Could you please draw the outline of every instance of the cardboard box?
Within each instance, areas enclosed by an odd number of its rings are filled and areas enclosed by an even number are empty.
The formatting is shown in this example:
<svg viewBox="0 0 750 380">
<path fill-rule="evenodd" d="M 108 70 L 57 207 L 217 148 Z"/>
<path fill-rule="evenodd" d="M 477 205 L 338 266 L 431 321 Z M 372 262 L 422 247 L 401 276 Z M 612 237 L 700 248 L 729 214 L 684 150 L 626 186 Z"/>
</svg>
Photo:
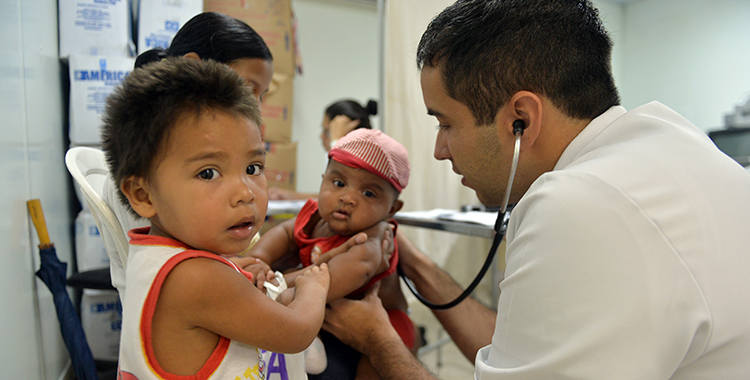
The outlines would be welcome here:
<svg viewBox="0 0 750 380">
<path fill-rule="evenodd" d="M 111 290 L 102 290 L 84 289 L 81 301 L 81 320 L 88 344 L 95 359 L 117 361 L 119 356 L 119 351 L 120 335 L 122 327 L 122 305 L 117 291 Z"/>
<path fill-rule="evenodd" d="M 167 48 L 177 31 L 190 19 L 203 11 L 203 0 L 180 0 L 176 1 L 150 0 L 140 0 L 138 11 L 138 37 L 137 46 L 138 54 L 156 47 Z"/>
<path fill-rule="evenodd" d="M 296 190 L 296 173 L 297 151 L 297 142 L 287 143 L 275 143 L 265 142 L 266 157 L 265 174 L 267 179 L 269 188 L 276 187 L 291 190 Z"/>
<path fill-rule="evenodd" d="M 59 53 L 62 58 L 73 54 L 92 55 L 103 55 L 115 57 L 130 57 L 134 51 L 134 45 L 131 38 L 131 16 L 129 2 L 125 0 L 58 0 L 59 40 Z"/>
<path fill-rule="evenodd" d="M 262 121 L 261 132 L 264 141 L 279 143 L 287 143 L 291 142 L 292 130 L 293 77 L 289 75 L 274 73 L 271 84 L 261 106 Z"/>
<path fill-rule="evenodd" d="M 69 129 L 69 137 L 72 145 L 99 145 L 101 141 L 100 133 L 101 121 L 107 97 L 122 80 L 132 71 L 134 64 L 134 58 L 73 55 L 68 60 L 70 80 Z"/>
<path fill-rule="evenodd" d="M 294 77 L 296 64 L 295 57 L 295 40 L 293 32 L 293 16 L 291 8 L 291 0 L 204 0 L 204 10 L 222 13 L 243 21 L 253 28 L 264 40 L 268 46 L 274 58 L 274 71 Z"/>
<path fill-rule="evenodd" d="M 77 267 L 79 272 L 97 269 L 108 268 L 110 261 L 102 238 L 97 227 L 93 216 L 89 210 L 85 209 L 79 213 L 75 221 L 75 237 L 76 259 Z"/>
</svg>

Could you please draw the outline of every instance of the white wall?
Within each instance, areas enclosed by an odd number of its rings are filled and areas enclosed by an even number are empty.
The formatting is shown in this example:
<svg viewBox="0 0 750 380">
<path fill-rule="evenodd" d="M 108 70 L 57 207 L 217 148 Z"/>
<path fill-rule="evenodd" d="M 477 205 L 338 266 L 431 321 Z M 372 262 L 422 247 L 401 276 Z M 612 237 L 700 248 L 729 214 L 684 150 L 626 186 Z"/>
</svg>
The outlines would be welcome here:
<svg viewBox="0 0 750 380">
<path fill-rule="evenodd" d="M 723 126 L 723 115 L 733 110 L 735 105 L 750 96 L 750 2 L 742 0 L 643 0 L 627 4 L 624 8 L 624 69 L 618 83 L 624 105 L 629 108 L 654 100 L 658 100 L 680 113 L 703 130 L 717 129 Z"/>
<path fill-rule="evenodd" d="M 63 74 L 57 58 L 57 2 L 37 0 L 1 0 L 0 5 L 0 149 L 0 240 L 4 242 L 0 255 L 0 359 L 1 377 L 11 379 L 57 379 L 67 362 L 49 292 L 32 274 L 38 267 L 37 240 L 28 220 L 25 203 L 30 198 L 41 198 L 51 236 L 63 261 L 71 262 L 71 223 L 68 176 L 63 163 L 64 107 L 61 80 Z M 595 0 L 615 42 L 613 69 L 624 105 L 630 108 L 651 100 L 659 100 L 686 116 L 704 130 L 722 125 L 723 115 L 750 93 L 750 2 L 743 0 L 643 0 L 619 4 L 604 0 Z M 305 72 L 295 79 L 293 140 L 298 141 L 298 190 L 316 192 L 326 160 L 319 138 L 323 108 L 334 100 L 351 97 L 363 102 L 370 98 L 377 99 L 380 80 L 378 70 L 378 23 L 376 7 L 333 0 L 292 0 L 299 22 L 299 41 Z"/>
<path fill-rule="evenodd" d="M 723 116 L 750 94 L 750 21 L 750 2 L 739 0 L 636 0 L 626 1 L 594 0 L 614 41 L 613 70 L 623 105 L 630 109 L 655 99 L 675 109 L 705 131 L 723 126 Z M 292 139 L 298 142 L 298 191 L 316 192 L 326 160 L 319 138 L 323 110 L 329 103 L 342 98 L 351 97 L 363 102 L 370 98 L 377 99 L 380 79 L 378 69 L 378 23 L 376 7 L 338 0 L 293 0 L 293 7 L 299 21 L 299 45 L 305 72 L 295 78 L 295 85 Z"/>
<path fill-rule="evenodd" d="M 58 255 L 63 261 L 71 262 L 71 217 L 68 202 L 68 175 L 63 163 L 63 137 L 64 119 L 60 64 L 57 57 L 57 2 L 37 0 L 2 0 L 0 4 L 0 87 L 0 164 L 0 239 L 3 243 L 0 252 L 0 301 L 3 307 L 0 316 L 0 377 L 7 379 L 58 379 L 68 360 L 62 341 L 50 293 L 42 282 L 35 279 L 34 273 L 38 266 L 37 238 L 30 225 L 25 201 L 33 198 L 40 198 L 44 210 L 50 237 L 56 246 Z"/>
<path fill-rule="evenodd" d="M 376 7 L 349 2 L 332 0 L 292 0 L 292 6 L 298 20 L 298 44 L 304 67 L 304 74 L 296 76 L 294 81 L 293 140 L 298 142 L 297 191 L 317 193 L 327 160 L 326 153 L 319 138 L 324 110 L 329 104 L 343 98 L 352 98 L 364 104 L 369 99 L 378 100 L 379 84 L 378 20 Z M 373 125 L 378 125 L 379 118 L 372 119 Z"/>
<path fill-rule="evenodd" d="M 616 80 L 622 76 L 624 62 L 623 55 L 623 45 L 622 41 L 624 37 L 624 6 L 620 3 L 607 0 L 592 0 L 592 3 L 596 6 L 599 11 L 600 16 L 610 37 L 613 41 L 612 66 L 613 74 Z"/>
</svg>

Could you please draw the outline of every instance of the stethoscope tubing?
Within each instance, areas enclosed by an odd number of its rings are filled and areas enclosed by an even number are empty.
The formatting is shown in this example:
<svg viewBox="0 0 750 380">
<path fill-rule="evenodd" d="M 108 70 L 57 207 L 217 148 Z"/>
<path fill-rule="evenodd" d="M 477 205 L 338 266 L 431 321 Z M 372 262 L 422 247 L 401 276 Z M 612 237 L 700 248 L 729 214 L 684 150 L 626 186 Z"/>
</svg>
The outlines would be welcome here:
<svg viewBox="0 0 750 380">
<path fill-rule="evenodd" d="M 503 203 L 501 209 L 498 213 L 494 228 L 495 234 L 488 254 L 482 267 L 469 286 L 454 300 L 444 304 L 436 304 L 429 301 L 420 294 L 411 280 L 406 277 L 400 266 L 398 268 L 398 272 L 407 286 L 419 301 L 429 308 L 437 310 L 443 310 L 451 308 L 459 304 L 470 295 L 485 275 L 492 263 L 498 248 L 506 233 L 509 219 L 512 210 L 508 210 L 508 203 L 518 163 L 520 152 L 520 141 L 522 132 L 516 134 L 513 158 L 507 186 Z"/>
</svg>

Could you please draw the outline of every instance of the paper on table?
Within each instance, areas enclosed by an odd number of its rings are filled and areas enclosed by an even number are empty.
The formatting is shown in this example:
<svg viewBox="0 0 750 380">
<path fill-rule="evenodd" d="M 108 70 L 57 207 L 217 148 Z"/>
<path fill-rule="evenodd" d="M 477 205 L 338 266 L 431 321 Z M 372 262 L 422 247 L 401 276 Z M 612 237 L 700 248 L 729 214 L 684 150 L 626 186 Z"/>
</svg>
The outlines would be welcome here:
<svg viewBox="0 0 750 380">
<path fill-rule="evenodd" d="M 398 216 L 403 218 L 414 219 L 436 219 L 471 223 L 494 227 L 497 216 L 497 212 L 486 212 L 476 211 L 462 212 L 446 209 L 432 209 L 434 210 L 421 211 L 399 212 Z"/>
<path fill-rule="evenodd" d="M 283 213 L 291 213 L 296 214 L 303 207 L 307 200 L 269 200 L 267 214 L 272 215 Z"/>
<path fill-rule="evenodd" d="M 484 225 L 490 227 L 494 227 L 498 213 L 499 212 L 486 212 L 478 211 L 460 212 L 452 211 L 452 212 L 444 214 L 438 216 L 439 219 L 455 221 L 460 221 Z"/>
</svg>

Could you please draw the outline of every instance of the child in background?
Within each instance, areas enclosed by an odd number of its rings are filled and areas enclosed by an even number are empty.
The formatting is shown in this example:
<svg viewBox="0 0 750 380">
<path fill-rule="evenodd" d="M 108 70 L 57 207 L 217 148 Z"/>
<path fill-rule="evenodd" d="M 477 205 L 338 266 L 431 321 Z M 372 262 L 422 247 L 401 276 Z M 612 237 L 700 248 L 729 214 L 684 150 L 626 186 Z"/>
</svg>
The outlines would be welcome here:
<svg viewBox="0 0 750 380">
<path fill-rule="evenodd" d="M 260 114 L 252 90 L 238 74 L 219 62 L 175 58 L 153 63 L 133 71 L 108 99 L 103 128 L 103 145 L 110 172 L 132 211 L 150 220 L 150 227 L 131 229 L 121 338 L 118 379 L 170 379 L 183 376 L 199 379 L 263 379 L 266 373 L 259 349 L 283 353 L 301 352 L 313 341 L 322 324 L 329 277 L 326 265 L 306 271 L 296 280 L 296 294 L 287 307 L 270 299 L 251 283 L 251 274 L 240 269 L 227 259 L 246 249 L 263 223 L 267 208 L 267 183 L 264 174 L 265 155 L 259 130 Z"/>
<path fill-rule="evenodd" d="M 317 201 L 310 198 L 297 216 L 269 230 L 250 251 L 249 255 L 260 259 L 268 265 L 272 265 L 289 252 L 297 252 L 304 268 L 316 263 L 316 256 L 342 244 L 361 231 L 367 233 L 368 241 L 352 248 L 346 253 L 334 257 L 328 262 L 331 280 L 328 301 L 345 297 L 355 297 L 367 288 L 382 279 L 389 279 L 381 283 L 381 292 L 396 293 L 402 297 L 384 297 L 384 303 L 391 302 L 389 316 L 409 348 L 414 348 L 415 333 L 413 324 L 406 313 L 407 305 L 395 272 L 398 259 L 398 246 L 389 259 L 382 256 L 380 247 L 381 223 L 388 223 L 404 203 L 398 198 L 401 191 L 407 184 L 409 176 L 408 154 L 404 146 L 378 130 L 358 129 L 343 136 L 330 151 L 328 165 L 324 174 Z M 366 358 L 362 357 L 356 370 L 358 378 L 366 378 L 374 373 Z M 285 275 L 287 283 L 296 285 L 295 278 L 299 272 Z M 291 288 L 280 296 L 282 303 L 292 295 Z"/>
</svg>

